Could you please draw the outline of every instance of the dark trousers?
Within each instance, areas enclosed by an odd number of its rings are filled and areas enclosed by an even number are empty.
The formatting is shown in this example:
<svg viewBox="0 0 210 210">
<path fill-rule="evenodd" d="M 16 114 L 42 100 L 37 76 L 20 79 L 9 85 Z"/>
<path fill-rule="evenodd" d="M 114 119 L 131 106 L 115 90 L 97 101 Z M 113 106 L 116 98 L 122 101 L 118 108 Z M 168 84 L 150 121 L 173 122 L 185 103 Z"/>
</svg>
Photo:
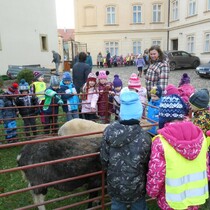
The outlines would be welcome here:
<svg viewBox="0 0 210 210">
<path fill-rule="evenodd" d="M 58 131 L 58 126 L 57 122 L 58 120 L 58 116 L 45 116 L 45 121 L 44 132 L 45 134 L 49 134 L 50 132 L 51 129 L 51 133 L 57 133 Z"/>
<path fill-rule="evenodd" d="M 94 112 L 94 114 L 90 114 L 84 113 L 84 118 L 87 120 L 94 120 L 98 119 L 98 118 Z"/>
<path fill-rule="evenodd" d="M 33 133 L 33 135 L 36 135 L 37 134 L 36 130 L 37 130 L 36 126 L 36 122 L 35 117 L 30 117 L 28 118 L 23 118 L 24 124 L 24 129 L 26 136 L 30 136 L 30 131 L 34 132 Z"/>
</svg>

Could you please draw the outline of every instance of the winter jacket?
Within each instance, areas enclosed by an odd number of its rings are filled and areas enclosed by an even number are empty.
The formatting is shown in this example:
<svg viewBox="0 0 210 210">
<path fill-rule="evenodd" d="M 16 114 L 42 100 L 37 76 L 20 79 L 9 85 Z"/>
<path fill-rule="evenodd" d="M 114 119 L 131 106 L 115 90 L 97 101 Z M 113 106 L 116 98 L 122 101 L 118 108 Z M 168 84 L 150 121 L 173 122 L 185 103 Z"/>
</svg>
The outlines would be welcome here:
<svg viewBox="0 0 210 210">
<path fill-rule="evenodd" d="M 148 104 L 148 105 L 152 105 L 150 106 L 148 106 L 147 118 L 148 118 L 156 122 L 160 121 L 159 120 L 159 108 L 162 98 L 158 99 L 160 100 L 152 101 L 152 98 Z M 151 128 L 147 131 L 153 134 L 154 136 L 155 134 L 156 136 L 157 132 L 158 125 L 156 126 L 149 127 Z M 147 120 L 151 123 L 155 123 L 154 122 Z M 154 107 L 153 107 L 151 106 L 156 106 Z M 156 107 L 157 107 L 158 108 L 154 108 Z"/>
<path fill-rule="evenodd" d="M 2 120 L 6 123 L 11 121 L 15 119 L 10 119 L 12 118 L 16 118 L 17 116 L 17 112 L 18 110 L 16 109 L 14 101 L 12 97 L 8 96 L 2 96 L 0 99 L 0 108 L 7 108 L 5 109 L 0 109 L 0 120 Z M 9 93 L 4 93 L 7 94 Z"/>
<path fill-rule="evenodd" d="M 80 91 L 80 90 L 87 80 L 88 75 L 91 71 L 91 67 L 87 64 L 83 62 L 78 62 L 73 65 L 73 69 L 72 73 L 73 83 L 75 86 L 76 90 L 79 95 Z"/>
<path fill-rule="evenodd" d="M 97 102 L 99 97 L 98 90 L 94 87 L 92 87 L 88 89 L 87 95 L 85 100 L 82 100 L 82 111 L 81 109 L 82 113 L 84 113 L 91 112 L 91 108 L 93 108 L 97 110 Z M 83 93 L 86 93 L 86 83 L 83 88 Z"/>
<path fill-rule="evenodd" d="M 48 115 L 51 114 L 58 114 L 59 110 L 59 101 L 61 101 L 61 98 L 59 94 L 61 93 L 61 90 L 60 89 L 54 90 L 51 86 L 49 87 L 45 90 L 45 103 L 43 109 L 44 113 Z M 58 94 L 55 94 L 55 95 L 51 97 L 51 101 L 49 105 L 46 106 L 49 108 L 45 109 L 46 103 L 47 102 L 46 97 L 49 97 L 46 94 L 48 90 L 51 90 L 56 92 Z"/>
<path fill-rule="evenodd" d="M 134 202 L 144 196 L 146 192 L 146 175 L 148 168 L 148 163 L 150 154 L 151 144 L 151 139 L 149 136 L 141 127 L 138 120 L 130 120 L 128 121 L 116 121 L 106 127 L 103 136 L 103 140 L 101 145 L 100 154 L 102 165 L 104 169 L 107 169 L 107 180 L 108 192 L 112 198 L 118 201 L 126 203 Z"/>
<path fill-rule="evenodd" d="M 63 107 L 62 105 L 63 111 L 67 113 L 69 111 L 76 111 L 78 110 L 79 102 L 79 98 L 76 91 L 75 87 L 73 83 L 71 83 L 68 85 L 64 84 L 62 80 L 60 83 L 60 89 L 62 93 L 61 97 L 64 103 Z"/>
<path fill-rule="evenodd" d="M 146 84 L 146 88 L 149 93 L 152 88 L 154 86 L 161 86 L 163 93 L 165 90 L 165 89 L 168 84 L 169 72 L 170 71 L 169 64 L 166 60 L 161 61 L 163 62 L 159 61 L 155 61 L 155 62 L 150 64 L 145 77 Z"/>
<path fill-rule="evenodd" d="M 19 112 L 22 117 L 29 116 L 33 116 L 38 114 L 40 109 L 38 108 L 40 107 L 36 107 L 34 106 L 38 105 L 38 98 L 36 96 L 26 95 L 21 95 L 16 98 L 15 102 L 17 106 L 21 106 L 22 107 L 18 108 Z"/>
<path fill-rule="evenodd" d="M 136 59 L 136 66 L 139 67 L 144 67 L 146 65 L 144 59 L 143 58 L 140 58 Z"/>
<path fill-rule="evenodd" d="M 113 107 L 114 106 L 110 103 L 109 102 L 110 98 L 111 100 L 114 98 L 109 95 L 109 91 L 113 90 L 112 89 L 112 83 L 106 82 L 108 83 L 102 84 L 99 83 L 98 89 L 99 89 L 98 107 L 98 115 L 101 116 L 111 115 L 111 113 L 108 113 L 107 114 L 107 109 L 108 111 L 109 112 L 111 112 Z M 107 108 L 107 103 L 108 105 L 108 109 Z"/>
<path fill-rule="evenodd" d="M 165 124 L 164 128 L 158 130 L 158 133 L 162 135 L 167 142 L 180 154 L 185 158 L 189 160 L 193 160 L 197 157 L 200 152 L 202 145 L 203 137 L 203 133 L 201 129 L 196 126 L 191 122 L 187 122 L 181 121 L 183 122 L 174 122 Z M 149 164 L 149 171 L 147 175 L 147 194 L 152 197 L 156 197 L 158 204 L 161 209 L 167 210 L 171 209 L 166 201 L 165 194 L 165 184 L 166 168 L 166 164 L 163 147 L 161 142 L 158 136 L 154 138 L 152 145 L 152 149 Z M 207 155 L 207 162 L 206 160 L 207 167 L 208 179 L 210 179 L 210 172 L 208 164 L 208 152 Z M 188 207 L 188 209 L 199 209 L 195 206 L 193 207 Z"/>
<path fill-rule="evenodd" d="M 195 89 L 191 84 L 187 83 L 189 84 L 184 84 L 178 87 L 178 90 L 179 94 L 186 104 L 187 103 L 188 103 L 190 95 L 191 96 L 195 91 Z"/>
</svg>

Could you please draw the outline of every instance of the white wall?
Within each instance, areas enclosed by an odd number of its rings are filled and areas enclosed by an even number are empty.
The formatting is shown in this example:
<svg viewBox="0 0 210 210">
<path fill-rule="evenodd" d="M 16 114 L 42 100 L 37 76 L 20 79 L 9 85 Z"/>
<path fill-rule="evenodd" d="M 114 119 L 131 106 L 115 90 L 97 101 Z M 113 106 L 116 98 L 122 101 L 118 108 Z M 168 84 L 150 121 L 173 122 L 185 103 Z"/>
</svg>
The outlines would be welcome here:
<svg viewBox="0 0 210 210">
<path fill-rule="evenodd" d="M 1 44 L 0 55 L 0 74 L 5 74 L 7 70 L 8 65 L 40 64 L 43 66 L 51 66 L 52 56 L 51 50 L 58 51 L 58 41 L 56 17 L 55 1 L 53 0 L 0 0 L 0 40 Z M 40 40 L 40 34 L 47 35 L 48 45 L 48 51 L 41 51 Z"/>
</svg>

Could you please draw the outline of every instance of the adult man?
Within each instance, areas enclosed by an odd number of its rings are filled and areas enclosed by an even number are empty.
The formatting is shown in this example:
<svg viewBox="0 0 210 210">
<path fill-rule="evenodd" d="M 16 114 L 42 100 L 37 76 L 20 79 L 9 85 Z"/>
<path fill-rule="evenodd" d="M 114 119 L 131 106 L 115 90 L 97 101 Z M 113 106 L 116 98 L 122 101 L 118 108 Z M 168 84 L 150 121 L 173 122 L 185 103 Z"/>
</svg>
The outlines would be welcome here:
<svg viewBox="0 0 210 210">
<path fill-rule="evenodd" d="M 88 75 L 91 71 L 91 69 L 89 65 L 85 63 L 86 59 L 87 56 L 85 52 L 80 52 L 79 55 L 79 62 L 75 63 L 73 66 L 72 76 L 73 78 L 73 84 L 75 85 L 77 93 L 79 94 L 80 92 L 80 90 L 85 83 L 87 79 Z"/>
<path fill-rule="evenodd" d="M 53 56 L 53 60 L 51 61 L 55 63 L 56 73 L 58 76 L 59 72 L 59 66 L 61 62 L 61 58 L 60 54 L 56 52 L 53 50 L 52 49 Z"/>
</svg>

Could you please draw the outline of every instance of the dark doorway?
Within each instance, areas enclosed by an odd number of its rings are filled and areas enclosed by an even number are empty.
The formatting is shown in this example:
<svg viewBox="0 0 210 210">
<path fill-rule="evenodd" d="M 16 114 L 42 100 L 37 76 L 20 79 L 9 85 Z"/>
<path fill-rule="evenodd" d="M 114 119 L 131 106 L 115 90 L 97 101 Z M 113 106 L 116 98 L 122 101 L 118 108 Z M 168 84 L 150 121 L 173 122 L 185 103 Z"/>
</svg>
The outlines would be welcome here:
<svg viewBox="0 0 210 210">
<path fill-rule="evenodd" d="M 178 39 L 174 39 L 176 40 L 172 40 L 172 50 L 178 50 Z"/>
</svg>

